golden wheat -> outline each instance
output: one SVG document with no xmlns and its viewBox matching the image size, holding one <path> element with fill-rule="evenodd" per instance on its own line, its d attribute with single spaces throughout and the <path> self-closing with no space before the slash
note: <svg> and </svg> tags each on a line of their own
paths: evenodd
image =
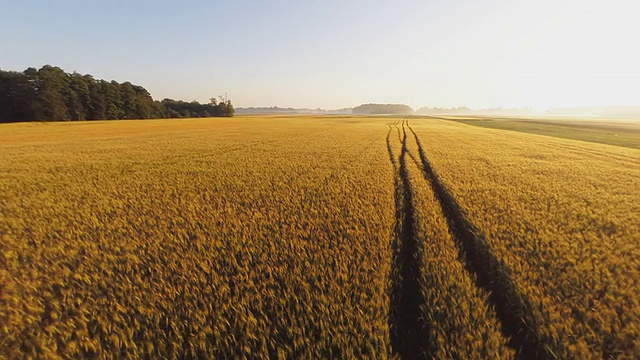
<svg viewBox="0 0 640 360">
<path fill-rule="evenodd" d="M 563 358 L 640 357 L 640 251 L 636 243 L 640 235 L 640 154 L 638 150 L 489 129 L 436 120 L 410 119 L 411 128 L 387 118 L 258 116 L 221 119 L 12 124 L 0 126 L 0 332 L 0 357 L 85 358 L 230 358 L 391 358 L 421 348 L 434 358 L 506 358 L 527 354 Z M 395 316 L 408 295 L 420 321 L 399 323 Z M 422 343 L 410 348 L 393 337 L 418 330 Z M 417 239 L 415 251 L 397 258 L 400 246 Z M 487 258 L 489 271 L 473 262 Z M 473 231 L 471 243 L 459 222 Z M 455 200 L 461 215 L 448 207 Z M 443 198 L 441 184 L 452 198 Z"/>
<path fill-rule="evenodd" d="M 428 320 L 429 337 L 432 357 L 441 359 L 464 358 L 490 359 L 514 358 L 514 351 L 506 346 L 508 340 L 501 333 L 500 326 L 495 313 L 489 304 L 487 293 L 476 286 L 473 278 L 464 267 L 464 262 L 459 258 L 459 254 L 433 190 L 421 171 L 422 166 L 414 138 L 410 133 L 407 137 L 408 158 L 406 162 L 412 194 L 416 225 L 416 237 L 420 245 L 421 290 L 425 300 L 422 307 L 422 314 Z"/>
<path fill-rule="evenodd" d="M 640 209 L 640 151 L 632 149 L 495 130 L 484 129 L 444 121 L 414 119 L 411 124 L 424 144 L 424 150 L 444 185 L 457 200 L 469 221 L 476 227 L 489 250 L 503 265 L 513 283 L 515 291 L 531 306 L 523 321 L 535 331 L 536 342 L 546 347 L 548 355 L 563 358 L 617 357 L 634 358 L 640 356 L 639 338 L 640 334 L 640 251 L 637 241 L 640 236 L 640 225 L 637 220 Z"/>
<path fill-rule="evenodd" d="M 0 274 L 0 354 L 11 358 L 21 355 L 43 357 L 184 357 L 383 357 L 390 353 L 387 327 L 389 250 L 393 221 L 393 187 L 384 145 L 384 133 L 366 123 L 336 126 L 337 121 L 318 118 L 303 123 L 289 119 L 198 120 L 30 125 L 20 124 L 0 127 L 2 155 L 0 159 L 0 223 L 2 263 Z"/>
</svg>

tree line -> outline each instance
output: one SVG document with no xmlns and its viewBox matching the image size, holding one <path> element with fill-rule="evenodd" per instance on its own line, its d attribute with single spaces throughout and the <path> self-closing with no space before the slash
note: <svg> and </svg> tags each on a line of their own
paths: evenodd
<svg viewBox="0 0 640 360">
<path fill-rule="evenodd" d="M 413 109 L 407 105 L 401 104 L 372 104 L 363 104 L 356 107 L 352 110 L 353 114 L 413 114 Z"/>
<path fill-rule="evenodd" d="M 22 72 L 0 70 L 0 122 L 35 121 L 68 121 L 91 120 L 134 119 L 205 117 L 233 116 L 234 108 L 229 100 L 212 98 L 209 103 L 203 104 L 196 101 L 188 102 L 170 99 L 159 101 L 154 100 L 145 88 L 128 82 L 120 83 L 113 81 L 97 80 L 91 75 L 84 75 L 77 73 L 67 73 L 58 67 L 46 65 L 39 69 L 29 68 Z"/>
</svg>

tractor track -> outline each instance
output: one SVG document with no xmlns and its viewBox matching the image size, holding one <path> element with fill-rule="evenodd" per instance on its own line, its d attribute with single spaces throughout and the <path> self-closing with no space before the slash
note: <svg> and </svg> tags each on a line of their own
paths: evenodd
<svg viewBox="0 0 640 360">
<path fill-rule="evenodd" d="M 465 218 L 464 212 L 434 171 L 425 154 L 424 149 L 416 133 L 409 125 L 407 120 L 407 127 L 413 135 L 417 146 L 424 178 L 429 182 L 448 224 L 450 231 L 457 245 L 466 269 L 472 274 L 475 284 L 489 294 L 489 303 L 494 307 L 497 317 L 501 324 L 503 334 L 509 341 L 509 346 L 517 350 L 517 358 L 553 358 L 552 354 L 537 341 L 537 330 L 525 321 L 531 313 L 532 305 L 519 292 L 510 276 L 510 270 L 490 251 L 486 241 L 472 223 Z"/>
<path fill-rule="evenodd" d="M 391 300 L 389 312 L 389 323 L 392 351 L 403 359 L 426 359 L 431 357 L 428 352 L 429 346 L 428 332 L 423 318 L 420 309 L 425 300 L 420 290 L 420 265 L 422 261 L 414 226 L 414 211 L 408 173 L 406 167 L 407 143 L 407 134 L 403 122 L 402 131 L 401 151 L 397 161 L 394 156 L 391 141 L 392 125 L 389 125 L 389 130 L 386 141 L 389 155 L 394 171 L 396 222 L 394 228 L 396 243 L 392 244 L 393 250 Z"/>
</svg>

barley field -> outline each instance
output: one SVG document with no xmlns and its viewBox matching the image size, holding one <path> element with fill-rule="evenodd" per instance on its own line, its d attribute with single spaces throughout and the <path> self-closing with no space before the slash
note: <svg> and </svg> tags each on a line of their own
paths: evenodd
<svg viewBox="0 0 640 360">
<path fill-rule="evenodd" d="M 0 358 L 558 358 L 640 358 L 640 154 L 639 149 L 475 126 L 443 119 L 340 116 L 248 116 L 228 119 L 203 119 L 7 124 L 0 127 Z"/>
</svg>

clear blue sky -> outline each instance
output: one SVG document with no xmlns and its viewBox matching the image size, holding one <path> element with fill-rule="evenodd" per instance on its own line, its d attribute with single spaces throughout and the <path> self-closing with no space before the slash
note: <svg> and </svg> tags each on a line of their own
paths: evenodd
<svg viewBox="0 0 640 360">
<path fill-rule="evenodd" d="M 400 102 L 416 108 L 423 106 L 468 106 L 472 107 L 531 106 L 537 109 L 558 106 L 613 105 L 638 105 L 640 100 L 640 6 L 633 0 L 592 1 L 568 0 L 508 1 L 504 0 L 368 1 L 150 1 L 146 0 L 60 1 L 0 0 L 0 69 L 18 71 L 47 64 L 109 80 L 129 81 L 146 87 L 156 99 L 171 98 L 203 101 L 227 91 L 236 106 L 350 107 L 367 102 Z"/>
</svg>

